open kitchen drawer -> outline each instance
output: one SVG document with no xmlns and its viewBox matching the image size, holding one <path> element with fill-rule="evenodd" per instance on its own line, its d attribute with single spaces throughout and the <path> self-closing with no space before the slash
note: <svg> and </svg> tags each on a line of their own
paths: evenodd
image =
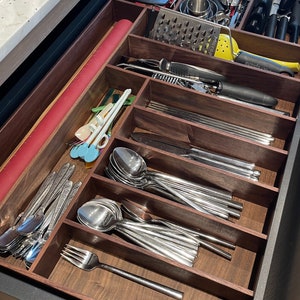
<svg viewBox="0 0 300 300">
<path fill-rule="evenodd" d="M 2 268 L 9 269 L 53 290 L 65 293 L 67 297 L 86 299 L 166 299 L 166 296 L 99 269 L 92 272 L 85 272 L 71 265 L 59 256 L 66 242 L 98 253 L 102 261 L 180 290 L 184 292 L 184 299 L 282 299 L 283 283 L 278 288 L 276 279 L 284 268 L 287 273 L 296 247 L 296 237 L 292 242 L 288 239 L 296 231 L 298 219 L 289 217 L 294 215 L 297 207 L 296 190 L 291 191 L 291 185 L 300 177 L 295 167 L 299 161 L 298 149 L 300 128 L 297 120 L 300 83 L 298 78 L 293 78 L 222 60 L 189 50 L 155 41 L 145 36 L 148 20 L 151 12 L 148 8 L 121 1 L 111 1 L 102 11 L 88 30 L 101 20 L 105 31 L 115 22 L 124 18 L 134 21 L 131 30 L 65 116 L 20 177 L 1 205 L 1 233 L 5 231 L 29 202 L 42 182 L 51 170 L 57 170 L 67 162 L 77 165 L 72 181 L 82 181 L 82 186 L 57 225 L 34 262 L 27 271 L 23 261 L 8 255 L 1 256 L 0 261 Z M 201 247 L 194 265 L 190 267 L 153 253 L 123 239 L 116 232 L 103 233 L 87 227 L 77 221 L 76 214 L 80 205 L 96 197 L 109 198 L 121 203 L 124 198 L 144 206 L 155 215 L 227 240 L 237 245 L 235 250 L 229 250 L 233 257 L 230 261 L 216 255 Z M 224 189 L 232 193 L 235 200 L 244 206 L 239 219 L 232 218 L 225 220 L 198 211 L 164 197 L 114 181 L 106 176 L 105 169 L 109 162 L 109 157 L 115 147 L 126 147 L 136 151 L 145 158 L 149 168 L 171 174 L 189 180 Z M 162 58 L 197 65 L 223 74 L 229 82 L 259 90 L 279 99 L 275 109 L 289 113 L 289 115 L 266 109 L 195 91 L 128 70 L 118 66 L 124 57 L 161 59 Z M 119 94 L 128 88 L 132 89 L 133 103 L 125 108 L 113 128 L 109 142 L 93 165 L 88 167 L 82 160 L 70 158 L 68 142 L 73 139 L 75 131 L 91 117 L 90 109 L 99 105 L 112 87 Z M 260 179 L 256 181 L 135 141 L 130 135 L 137 132 L 150 132 L 255 163 L 261 174 Z M 207 116 L 272 135 L 275 140 L 267 145 L 214 128 L 177 117 L 151 107 L 152 102 Z M 298 60 L 299 53 L 292 47 L 279 56 L 283 59 L 288 58 Z M 268 40 L 267 52 L 279 47 L 280 42 Z M 255 44 L 260 37 L 245 34 Z M 83 34 L 80 41 L 86 41 Z M 245 33 L 232 33 L 238 36 Z"/>
</svg>

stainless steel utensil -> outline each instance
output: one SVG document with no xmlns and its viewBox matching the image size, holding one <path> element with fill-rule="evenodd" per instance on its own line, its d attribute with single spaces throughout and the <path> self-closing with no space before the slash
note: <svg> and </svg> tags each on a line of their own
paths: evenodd
<svg viewBox="0 0 300 300">
<path fill-rule="evenodd" d="M 63 258 L 77 267 L 87 271 L 90 271 L 96 268 L 100 268 L 108 271 L 135 282 L 169 296 L 175 299 L 183 299 L 183 293 L 179 291 L 147 279 L 131 273 L 125 271 L 107 264 L 100 262 L 97 255 L 87 250 L 81 249 L 66 243 L 66 247 L 62 250 L 61 255 Z"/>
<path fill-rule="evenodd" d="M 221 239 L 216 238 L 213 236 L 194 231 L 183 226 L 178 225 L 173 222 L 163 219 L 154 218 L 149 214 L 142 209 L 127 200 L 122 200 L 122 207 L 126 209 L 130 213 L 136 217 L 140 219 L 140 221 L 145 222 L 156 223 L 164 225 L 177 231 L 181 234 L 185 235 L 186 237 L 194 239 L 199 245 L 227 259 L 231 260 L 231 254 L 211 244 L 204 241 L 205 240 L 227 247 L 231 249 L 235 249 L 235 246 L 231 243 L 225 241 Z"/>
<path fill-rule="evenodd" d="M 191 207 L 201 212 L 208 213 L 207 211 L 197 204 L 178 193 L 167 185 L 156 180 L 155 176 L 151 176 L 147 175 L 147 166 L 145 162 L 141 156 L 137 153 L 129 148 L 121 147 L 116 147 L 113 151 L 110 165 L 115 166 L 115 170 L 120 174 L 124 176 L 121 176 L 130 183 L 131 182 L 141 187 L 153 182 L 175 196 L 179 198 L 182 202 Z"/>
<path fill-rule="evenodd" d="M 236 207 L 242 208 L 241 203 L 235 203 L 232 199 L 231 193 L 220 189 L 209 187 L 205 185 L 193 183 L 165 173 L 151 171 L 147 171 L 147 165 L 141 156 L 131 149 L 123 147 L 116 147 L 113 151 L 109 159 L 109 163 L 105 170 L 107 176 L 117 181 L 142 189 L 148 189 L 150 186 L 150 191 L 153 191 L 152 187 L 155 187 L 159 194 L 159 189 L 163 192 L 166 197 L 165 192 L 172 197 L 168 197 L 168 198 L 193 208 L 201 212 L 217 216 L 226 219 L 232 216 L 239 218 L 240 213 L 236 209 Z"/>
<path fill-rule="evenodd" d="M 123 218 L 121 208 L 112 200 L 104 198 L 98 198 L 100 199 L 91 200 L 80 207 L 77 212 L 77 218 L 80 223 L 98 231 L 105 232 L 115 230 L 129 237 L 131 240 L 144 248 L 179 262 L 186 265 L 192 266 L 194 260 L 197 254 L 197 251 L 188 249 L 183 243 L 179 245 L 175 242 L 168 242 L 164 237 L 163 232 L 160 232 L 162 228 L 157 228 L 158 232 L 152 227 L 148 229 L 135 222 L 133 222 Z"/>
<path fill-rule="evenodd" d="M 208 15 L 210 11 L 210 5 L 209 1 L 205 0 L 188 0 L 187 3 L 187 7 L 189 11 L 192 15 L 197 17 L 206 18 Z"/>
<path fill-rule="evenodd" d="M 217 129 L 228 132 L 232 134 L 246 138 L 265 145 L 270 145 L 274 141 L 274 137 L 272 135 L 248 128 L 230 123 L 200 114 L 177 108 L 162 104 L 155 101 L 149 101 L 148 107 L 165 113 L 173 116 L 187 120 L 193 122 L 199 123 L 210 126 Z"/>
<path fill-rule="evenodd" d="M 240 160 L 233 157 L 217 153 L 200 148 L 191 146 L 187 143 L 178 141 L 174 139 L 169 138 L 155 134 L 140 132 L 136 132 L 131 134 L 131 136 L 134 140 L 159 149 L 180 155 L 181 156 L 196 160 L 206 164 L 211 165 L 216 167 L 251 179 L 257 181 L 260 175 L 260 171 L 253 169 L 255 168 L 255 164 Z"/>
<path fill-rule="evenodd" d="M 201 52 L 212 56 L 214 55 L 221 27 L 214 23 L 192 16 L 186 15 L 176 11 L 168 9 L 160 8 L 159 12 L 156 18 L 153 28 L 150 32 L 149 37 L 156 40 L 182 47 Z"/>
</svg>

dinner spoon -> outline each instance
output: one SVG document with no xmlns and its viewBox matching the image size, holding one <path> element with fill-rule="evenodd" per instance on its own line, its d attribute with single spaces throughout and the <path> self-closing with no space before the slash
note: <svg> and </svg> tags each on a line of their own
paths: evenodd
<svg viewBox="0 0 300 300">
<path fill-rule="evenodd" d="M 142 156 L 133 150 L 125 147 L 117 147 L 113 150 L 111 162 L 113 167 L 115 165 L 115 169 L 119 171 L 119 175 L 123 175 L 122 177 L 130 183 L 131 182 L 138 184 L 142 187 L 142 185 L 148 184 L 152 181 L 163 189 L 166 190 L 185 204 L 201 212 L 208 214 L 212 214 L 207 210 L 193 201 L 188 198 L 184 196 L 179 192 L 172 188 L 167 184 L 157 179 L 154 172 L 147 172 L 147 166 Z M 228 218 L 227 214 L 215 212 L 221 217 L 226 219 Z M 113 175 L 114 170 L 111 170 Z"/>
<path fill-rule="evenodd" d="M 196 257 L 187 258 L 187 255 L 191 256 L 184 248 L 184 250 L 174 245 L 171 249 L 167 243 L 152 237 L 151 234 L 146 235 L 147 231 L 137 228 L 136 223 L 125 219 L 123 219 L 122 212 L 119 206 L 112 202 L 112 200 L 103 198 L 105 199 L 93 200 L 82 205 L 77 211 L 77 218 L 79 222 L 93 229 L 103 232 L 114 230 L 124 234 L 139 245 L 149 250 L 170 258 L 186 265 L 192 265 L 192 260 Z"/>
</svg>

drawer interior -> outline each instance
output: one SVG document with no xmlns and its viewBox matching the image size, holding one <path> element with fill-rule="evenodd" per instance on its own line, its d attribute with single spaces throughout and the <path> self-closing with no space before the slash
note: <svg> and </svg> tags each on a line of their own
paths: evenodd
<svg viewBox="0 0 300 300">
<path fill-rule="evenodd" d="M 21 273 L 27 272 L 30 277 L 74 297 L 85 299 L 106 299 L 110 297 L 121 297 L 125 287 L 136 290 L 137 298 L 147 295 L 151 299 L 164 299 L 163 295 L 127 281 L 102 270 L 86 272 L 76 268 L 61 258 L 60 254 L 66 243 L 89 249 L 98 254 L 100 260 L 184 291 L 186 299 L 253 299 L 272 224 L 285 167 L 296 122 L 297 108 L 300 86 L 298 77 L 293 78 L 237 64 L 150 39 L 145 34 L 151 13 L 149 8 L 136 6 L 124 1 L 111 1 L 99 16 L 106 32 L 114 21 L 124 18 L 135 19 L 131 31 L 81 97 L 40 151 L 21 177 L 14 189 L 1 205 L 1 233 L 11 226 L 19 213 L 24 209 L 51 170 L 57 170 L 67 162 L 77 165 L 72 181 L 82 181 L 82 186 L 70 204 L 32 265 L 26 270 L 23 260 L 7 255 L 0 256 L 0 265 Z M 144 207 L 153 215 L 226 240 L 235 244 L 236 248 L 230 251 L 232 259 L 226 260 L 200 246 L 194 266 L 186 266 L 145 249 L 125 239 L 117 231 L 101 232 L 83 225 L 77 221 L 77 209 L 93 198 L 109 198 L 121 204 L 123 200 L 129 200 L 139 206 Z M 165 173 L 232 193 L 233 200 L 244 205 L 240 217 L 227 220 L 201 212 L 163 196 L 110 179 L 105 172 L 111 154 L 116 147 L 124 147 L 134 150 L 144 158 L 149 169 Z M 214 70 L 225 76 L 228 82 L 259 90 L 279 99 L 275 110 L 222 98 L 216 95 L 199 92 L 120 67 L 123 57 L 176 61 Z M 115 123 L 108 144 L 94 163 L 90 165 L 79 159 L 71 159 L 70 152 L 76 130 L 92 117 L 91 109 L 101 105 L 112 88 L 115 94 L 120 94 L 127 88 L 131 88 L 132 104 L 122 109 L 122 114 Z M 222 154 L 254 163 L 261 174 L 258 181 L 253 180 L 207 164 L 132 139 L 133 133 L 150 133 Z M 270 135 L 275 139 L 268 145 L 204 124 L 169 114 L 167 110 L 161 111 L 150 106 L 153 102 L 176 109 L 205 116 Z M 260 38 L 233 31 L 234 36 L 256 40 Z M 268 40 L 269 46 L 265 49 L 272 49 L 279 42 Z M 293 47 L 284 55 L 296 54 Z M 111 94 L 108 101 L 113 101 Z"/>
</svg>

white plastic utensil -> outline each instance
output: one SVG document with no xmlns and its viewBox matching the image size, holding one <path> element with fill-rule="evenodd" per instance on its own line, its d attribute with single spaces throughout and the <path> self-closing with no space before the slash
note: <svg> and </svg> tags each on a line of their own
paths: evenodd
<svg viewBox="0 0 300 300">
<path fill-rule="evenodd" d="M 107 134 L 106 133 L 112 123 L 128 97 L 131 93 L 131 89 L 126 89 L 120 98 L 115 105 L 115 107 L 108 113 L 107 117 L 108 117 L 107 121 L 102 128 L 102 129 L 97 136 L 91 145 L 87 149 L 87 150 L 82 158 L 83 158 L 85 162 L 89 163 L 94 161 L 98 157 L 100 152 L 99 149 L 100 149 L 104 148 L 107 144 L 109 139 Z"/>
<path fill-rule="evenodd" d="M 113 103 L 108 103 L 101 112 L 97 114 L 86 124 L 82 126 L 75 132 L 75 136 L 81 141 L 83 141 L 87 140 L 90 135 L 95 131 L 98 126 L 102 126 L 104 122 L 104 118 L 106 114 L 110 111 L 113 106 Z"/>
<path fill-rule="evenodd" d="M 110 110 L 107 114 L 104 119 L 104 126 L 98 126 L 96 129 L 89 137 L 85 142 L 78 145 L 72 146 L 70 153 L 71 158 L 79 158 L 79 157 L 83 159 L 87 162 L 91 162 L 95 159 L 90 160 L 92 154 L 88 155 L 87 161 L 86 158 L 86 152 L 93 153 L 93 157 L 97 158 L 99 154 L 99 150 L 97 148 L 98 144 L 101 140 L 105 138 L 104 144 L 102 142 L 103 147 L 107 144 L 108 140 L 107 141 L 107 136 L 105 137 L 106 132 L 127 98 L 131 94 L 131 89 L 126 89 L 118 101 Z M 97 143 L 94 142 L 91 148 L 92 150 L 88 151 L 91 144 L 97 138 Z"/>
</svg>

